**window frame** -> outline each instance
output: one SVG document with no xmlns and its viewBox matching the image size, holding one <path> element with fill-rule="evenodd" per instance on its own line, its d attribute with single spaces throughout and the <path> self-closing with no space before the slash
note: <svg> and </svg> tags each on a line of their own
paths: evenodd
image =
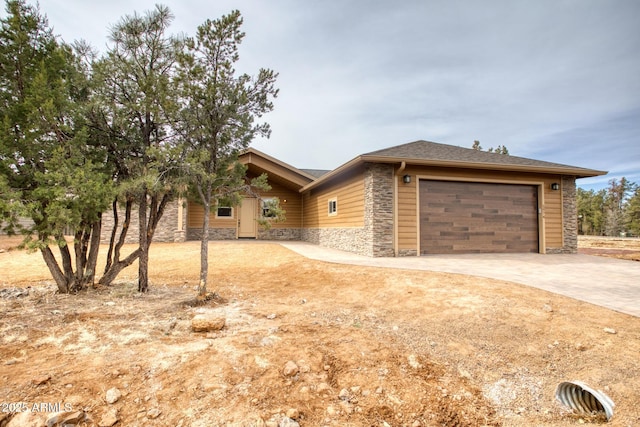
<svg viewBox="0 0 640 427">
<path fill-rule="evenodd" d="M 338 214 L 338 199 L 337 197 L 333 197 L 328 199 L 328 216 L 337 216 Z"/>
<path fill-rule="evenodd" d="M 233 219 L 234 217 L 234 208 L 230 206 L 216 206 L 215 211 L 215 218 L 218 219 Z M 229 209 L 229 211 L 230 215 L 219 215 L 219 209 Z"/>
<path fill-rule="evenodd" d="M 265 205 L 270 202 L 274 200 L 279 200 L 278 197 L 265 197 L 260 199 L 261 204 L 260 208 L 260 212 L 261 218 L 265 219 L 274 218 L 277 216 L 275 215 L 265 215 Z"/>
</svg>

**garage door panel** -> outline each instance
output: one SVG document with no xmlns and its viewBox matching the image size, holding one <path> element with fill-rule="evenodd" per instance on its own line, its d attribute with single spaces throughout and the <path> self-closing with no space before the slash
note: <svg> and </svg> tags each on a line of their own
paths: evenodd
<svg viewBox="0 0 640 427">
<path fill-rule="evenodd" d="M 420 180 L 420 217 L 421 253 L 463 253 L 538 252 L 537 187 L 532 185 L 519 185 L 467 182 Z"/>
</svg>

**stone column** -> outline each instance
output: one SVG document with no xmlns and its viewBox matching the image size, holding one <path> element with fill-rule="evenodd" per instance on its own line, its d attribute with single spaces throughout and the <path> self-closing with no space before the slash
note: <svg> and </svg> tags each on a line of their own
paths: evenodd
<svg viewBox="0 0 640 427">
<path fill-rule="evenodd" d="M 577 219 L 576 182 L 576 176 L 562 176 L 562 192 L 563 214 L 563 253 L 577 253 L 577 232 L 578 228 Z"/>
<path fill-rule="evenodd" d="M 368 163 L 365 167 L 365 182 L 364 203 L 365 215 L 364 222 L 367 250 L 367 255 L 375 257 L 391 257 L 395 256 L 393 245 L 394 240 L 393 215 L 394 202 L 393 195 L 393 180 L 394 170 L 393 165 L 388 164 Z"/>
</svg>

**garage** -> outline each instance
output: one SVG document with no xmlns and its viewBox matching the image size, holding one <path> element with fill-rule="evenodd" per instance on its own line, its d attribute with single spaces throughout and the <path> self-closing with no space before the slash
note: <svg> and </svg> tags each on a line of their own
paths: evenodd
<svg viewBox="0 0 640 427">
<path fill-rule="evenodd" d="M 532 185 L 450 181 L 438 180 L 419 180 L 420 239 L 420 254 L 501 253 L 537 253 L 539 249 L 538 214 L 538 186 Z"/>
</svg>

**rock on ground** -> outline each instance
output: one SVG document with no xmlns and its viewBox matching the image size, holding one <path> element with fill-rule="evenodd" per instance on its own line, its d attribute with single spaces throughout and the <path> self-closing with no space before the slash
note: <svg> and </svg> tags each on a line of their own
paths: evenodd
<svg viewBox="0 0 640 427">
<path fill-rule="evenodd" d="M 290 377 L 294 376 L 299 372 L 299 368 L 297 364 L 291 360 L 287 362 L 286 363 L 283 369 L 283 375 L 286 377 Z"/>
<path fill-rule="evenodd" d="M 224 318 L 217 316 L 212 315 L 198 314 L 192 319 L 191 323 L 191 327 L 194 332 L 208 332 L 221 330 L 225 325 L 226 322 Z"/>
<path fill-rule="evenodd" d="M 98 424 L 99 427 L 110 427 L 114 425 L 118 422 L 117 411 L 116 409 L 111 409 L 103 414 L 102 418 Z"/>
<path fill-rule="evenodd" d="M 107 403 L 111 404 L 115 403 L 119 400 L 122 395 L 122 394 L 119 389 L 118 389 L 114 387 L 114 388 L 109 389 L 106 393 L 106 399 Z"/>
</svg>

